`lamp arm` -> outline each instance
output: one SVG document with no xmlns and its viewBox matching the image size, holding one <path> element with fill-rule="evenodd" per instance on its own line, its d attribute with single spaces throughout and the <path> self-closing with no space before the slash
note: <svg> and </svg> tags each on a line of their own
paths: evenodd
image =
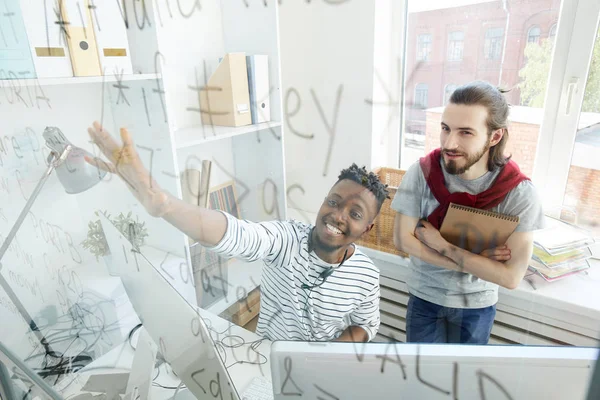
<svg viewBox="0 0 600 400">
<path fill-rule="evenodd" d="M 36 187 L 33 191 L 24 207 L 0 248 L 0 261 L 1 261 L 17 233 L 24 220 L 28 214 L 35 201 L 53 170 L 65 160 L 72 147 L 68 145 L 59 157 L 56 152 L 51 152 L 48 158 L 49 163 L 48 167 L 39 181 Z M 2 268 L 2 266 L 0 262 L 0 272 Z"/>
<path fill-rule="evenodd" d="M 28 213 L 44 185 L 54 169 L 64 161 L 72 148 L 71 146 L 66 146 L 62 154 L 58 155 L 56 152 L 52 151 L 48 157 L 48 167 L 44 173 L 20 214 L 9 233 L 7 237 L 0 248 L 0 285 L 4 290 L 18 310 L 25 321 L 32 331 L 37 337 L 41 345 L 45 348 L 46 354 L 55 354 L 51 349 L 47 341 L 40 331 L 33 319 L 29 314 L 26 309 L 8 283 L 1 274 L 2 266 L 1 260 L 5 254 Z"/>
</svg>

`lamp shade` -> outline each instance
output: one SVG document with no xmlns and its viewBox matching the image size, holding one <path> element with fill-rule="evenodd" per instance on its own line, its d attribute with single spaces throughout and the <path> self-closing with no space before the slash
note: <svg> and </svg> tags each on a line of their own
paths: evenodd
<svg viewBox="0 0 600 400">
<path fill-rule="evenodd" d="M 83 192 L 97 184 L 103 179 L 107 172 L 89 164 L 85 160 L 84 156 L 94 157 L 92 154 L 85 150 L 71 144 L 59 129 L 55 127 L 47 127 L 44 131 L 43 135 L 47 146 L 60 157 L 68 146 L 72 147 L 64 160 L 59 160 L 55 168 L 56 173 L 62 185 L 67 193 L 71 194 L 75 194 Z"/>
</svg>

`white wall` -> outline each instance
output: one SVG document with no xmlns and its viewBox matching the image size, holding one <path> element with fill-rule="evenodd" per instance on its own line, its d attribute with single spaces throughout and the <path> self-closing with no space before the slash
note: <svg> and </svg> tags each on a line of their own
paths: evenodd
<svg viewBox="0 0 600 400">
<path fill-rule="evenodd" d="M 296 208 L 309 213 L 315 213 L 341 170 L 353 162 L 370 167 L 372 142 L 371 138 L 372 124 L 371 106 L 364 100 L 373 97 L 373 75 L 375 3 L 370 1 L 353 1 L 334 6 L 323 1 L 303 2 L 284 1 L 279 7 L 280 44 L 287 188 L 298 185 L 304 189 L 304 195 L 298 188 L 288 194 L 289 217 L 299 217 Z M 334 145 L 330 146 L 330 132 L 327 125 L 333 129 L 336 120 Z M 326 122 L 321 117 L 318 104 L 320 105 Z M 336 103 L 339 99 L 339 108 L 335 117 Z M 310 140 L 298 135 L 309 135 Z"/>
<path fill-rule="evenodd" d="M 305 3 L 283 3 L 280 7 L 280 33 L 287 179 L 289 216 L 312 222 L 324 196 L 335 181 L 339 171 L 354 162 L 369 169 L 385 166 L 394 166 L 398 163 L 402 67 L 403 3 L 391 0 L 377 0 L 373 2 L 350 2 L 335 6 L 323 2 Z M 341 86 L 341 93 L 334 142 L 329 155 L 330 129 L 333 125 L 335 106 Z M 328 122 L 324 124 L 315 96 Z"/>
</svg>

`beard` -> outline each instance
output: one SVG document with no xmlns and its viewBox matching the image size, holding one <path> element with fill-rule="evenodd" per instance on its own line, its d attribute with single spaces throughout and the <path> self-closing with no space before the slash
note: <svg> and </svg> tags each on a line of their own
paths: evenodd
<svg viewBox="0 0 600 400">
<path fill-rule="evenodd" d="M 445 168 L 448 173 L 454 175 L 460 175 L 464 173 L 476 163 L 489 151 L 490 145 L 490 140 L 488 140 L 481 151 L 469 155 L 465 153 L 455 152 L 463 156 L 464 161 L 464 165 L 459 166 L 457 160 L 451 160 L 447 162 L 442 156 L 442 161 Z M 442 149 L 442 153 L 444 153 L 448 150 Z"/>
<path fill-rule="evenodd" d="M 340 249 L 345 246 L 342 244 L 338 244 L 334 245 L 325 243 L 321 238 L 318 233 L 316 229 L 313 232 L 312 238 L 312 242 L 311 246 L 313 250 L 318 249 L 324 252 L 330 253 L 336 251 Z"/>
</svg>

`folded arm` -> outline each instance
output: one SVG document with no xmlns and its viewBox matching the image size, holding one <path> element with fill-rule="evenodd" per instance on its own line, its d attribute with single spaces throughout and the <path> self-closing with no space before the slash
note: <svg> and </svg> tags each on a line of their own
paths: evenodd
<svg viewBox="0 0 600 400">
<path fill-rule="evenodd" d="M 428 263 L 452 270 L 469 273 L 481 279 L 492 282 L 509 289 L 516 288 L 525 274 L 533 248 L 533 232 L 515 232 L 509 237 L 505 246 L 493 251 L 476 254 L 460 248 L 446 241 L 437 230 L 430 223 L 423 221 L 422 226 L 417 227 L 419 219 L 401 214 L 397 214 L 394 232 L 394 243 L 399 249 L 419 258 Z"/>
<path fill-rule="evenodd" d="M 430 264 L 435 265 L 452 270 L 461 271 L 461 268 L 451 259 L 439 253 L 419 240 L 415 235 L 415 230 L 419 221 L 418 218 L 411 217 L 400 213 L 396 213 L 393 238 L 396 248 L 422 260 Z"/>
<path fill-rule="evenodd" d="M 533 249 L 533 232 L 514 232 L 509 237 L 506 244 L 511 251 L 511 255 L 509 260 L 505 262 L 496 261 L 468 251 L 458 247 L 448 242 L 440 236 L 440 240 L 431 243 L 434 249 L 455 262 L 456 264 L 461 266 L 463 271 L 470 273 L 484 280 L 495 283 L 508 289 L 515 289 L 519 284 L 525 275 Z M 436 229 L 431 226 L 420 229 Z"/>
</svg>

